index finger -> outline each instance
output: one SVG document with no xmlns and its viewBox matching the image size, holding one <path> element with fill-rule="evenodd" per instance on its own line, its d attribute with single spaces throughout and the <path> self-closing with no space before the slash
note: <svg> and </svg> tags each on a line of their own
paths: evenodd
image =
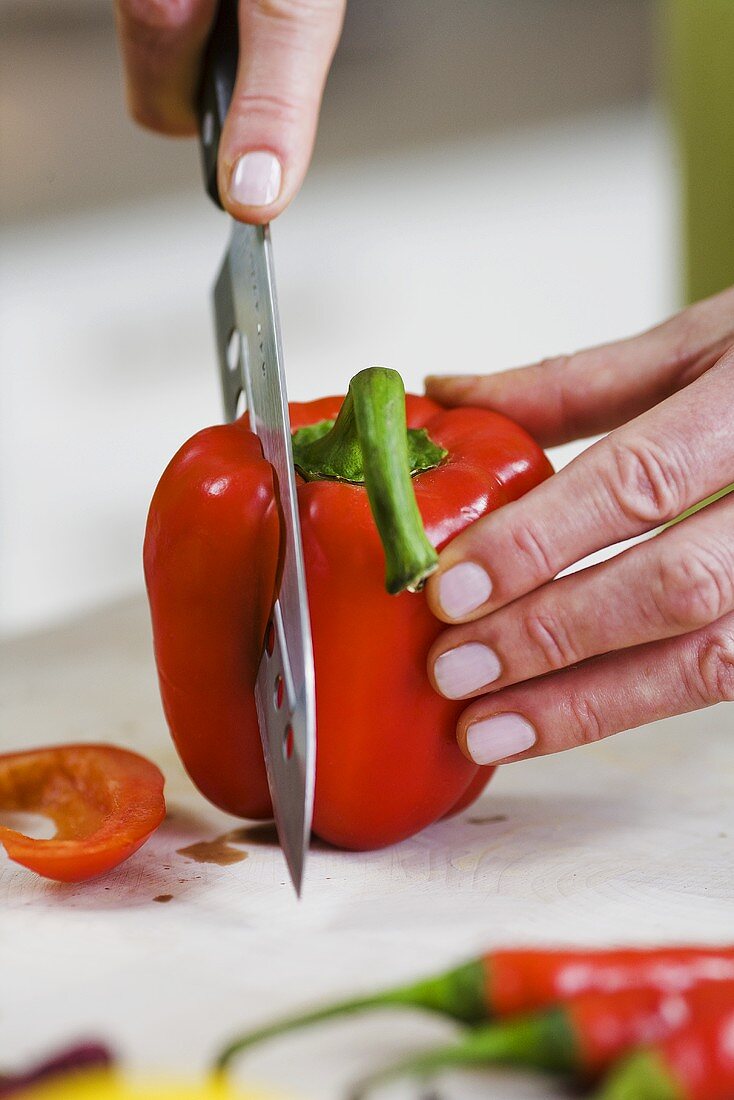
<svg viewBox="0 0 734 1100">
<path fill-rule="evenodd" d="M 591 447 L 554 476 L 517 501 L 474 523 L 448 545 L 439 558 L 439 569 L 427 582 L 427 598 L 436 616 L 449 623 L 473 620 L 531 591 L 591 553 L 655 528 L 734 480 L 734 450 L 726 411 L 734 399 L 734 347 L 717 365 L 697 381 Z"/>
<path fill-rule="evenodd" d="M 142 126 L 165 134 L 183 136 L 194 135 L 197 130 L 195 99 L 202 53 L 214 16 L 216 0 L 115 0 L 115 15 L 125 76 L 128 106 L 131 116 Z"/>
<path fill-rule="evenodd" d="M 638 416 L 697 378 L 714 365 L 734 340 L 734 287 L 694 305 L 649 331 L 628 339 L 544 361 L 540 363 L 488 375 L 451 375 L 426 378 L 426 393 L 443 405 L 489 407 L 520 423 L 542 446 L 552 446 L 610 431 Z"/>
</svg>

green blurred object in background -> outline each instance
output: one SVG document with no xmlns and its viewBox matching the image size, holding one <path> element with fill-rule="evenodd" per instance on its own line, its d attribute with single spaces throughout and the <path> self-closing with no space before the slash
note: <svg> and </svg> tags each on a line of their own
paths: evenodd
<svg viewBox="0 0 734 1100">
<path fill-rule="evenodd" d="M 669 60 L 674 108 L 680 144 L 683 192 L 685 297 L 689 301 L 699 300 L 734 284 L 734 0 L 662 0 L 668 21 Z"/>
</svg>

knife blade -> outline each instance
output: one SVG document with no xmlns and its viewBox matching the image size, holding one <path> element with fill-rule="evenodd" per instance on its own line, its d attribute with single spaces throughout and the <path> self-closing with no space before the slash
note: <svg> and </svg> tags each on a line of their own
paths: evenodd
<svg viewBox="0 0 734 1100">
<path fill-rule="evenodd" d="M 213 291 L 215 330 L 225 415 L 229 421 L 237 417 L 244 396 L 252 430 L 259 436 L 264 455 L 274 468 L 279 494 L 283 535 L 283 552 L 281 580 L 254 689 L 258 720 L 278 835 L 296 892 L 300 896 L 311 828 L 315 779 L 316 741 L 314 663 L 280 330 L 269 227 L 248 225 L 232 220 L 230 242 Z M 222 0 L 206 51 L 199 100 L 200 135 L 206 185 L 211 198 L 221 207 L 216 170 L 219 139 L 231 98 L 237 63 L 237 10 L 235 0 Z"/>
</svg>

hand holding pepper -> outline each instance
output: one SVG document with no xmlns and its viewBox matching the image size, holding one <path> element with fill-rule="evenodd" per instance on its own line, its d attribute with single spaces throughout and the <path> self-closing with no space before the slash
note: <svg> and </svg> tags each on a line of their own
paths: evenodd
<svg viewBox="0 0 734 1100">
<path fill-rule="evenodd" d="M 496 764 L 563 750 L 663 717 L 734 699 L 734 493 L 614 559 L 557 580 L 552 578 L 587 555 L 658 527 L 734 482 L 734 439 L 730 412 L 734 398 L 734 288 L 695 306 L 639 337 L 491 377 L 449 377 L 428 379 L 427 394 L 446 405 L 492 408 L 515 419 L 546 447 L 610 431 L 548 482 L 462 533 L 441 554 L 439 572 L 428 582 L 428 599 L 435 614 L 449 626 L 433 645 L 428 664 L 435 687 L 447 698 L 471 700 L 458 722 L 458 741 L 466 756 L 478 764 Z"/>
</svg>

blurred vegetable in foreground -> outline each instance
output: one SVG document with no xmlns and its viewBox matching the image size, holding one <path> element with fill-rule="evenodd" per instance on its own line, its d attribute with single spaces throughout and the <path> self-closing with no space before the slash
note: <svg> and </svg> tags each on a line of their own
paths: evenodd
<svg viewBox="0 0 734 1100">
<path fill-rule="evenodd" d="M 599 1095 L 599 1100 L 731 1100 L 734 1095 L 734 999 L 729 998 L 728 1003 L 711 1008 L 695 1018 L 690 1024 L 656 1045 L 632 1055 L 611 1077 Z"/>
<path fill-rule="evenodd" d="M 598 1078 L 622 1056 L 639 1047 L 660 1041 L 710 1015 L 734 1009 L 734 982 L 714 982 L 695 986 L 683 992 L 663 993 L 652 989 L 626 990 L 609 993 L 588 993 L 535 1015 L 516 1018 L 503 1023 L 474 1029 L 456 1043 L 419 1054 L 366 1078 L 350 1095 L 350 1100 L 362 1100 L 382 1083 L 402 1077 L 431 1075 L 447 1068 L 510 1065 L 559 1073 L 583 1082 Z"/>
<path fill-rule="evenodd" d="M 704 981 L 734 981 L 734 946 L 710 947 L 705 946 L 650 949 L 575 950 L 496 950 L 432 978 L 363 997 L 337 1002 L 251 1031 L 233 1040 L 218 1057 L 217 1067 L 224 1070 L 237 1055 L 263 1041 L 284 1035 L 291 1030 L 362 1011 L 394 1007 L 423 1009 L 469 1024 L 533 1012 L 587 993 L 650 990 L 669 993 L 687 990 Z"/>
</svg>

